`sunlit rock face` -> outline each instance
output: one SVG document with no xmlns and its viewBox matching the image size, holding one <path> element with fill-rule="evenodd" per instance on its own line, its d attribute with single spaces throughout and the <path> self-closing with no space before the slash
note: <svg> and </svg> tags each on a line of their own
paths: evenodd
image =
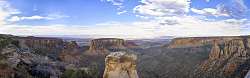
<svg viewBox="0 0 250 78">
<path fill-rule="evenodd" d="M 198 37 L 182 38 L 176 38 L 171 41 L 170 45 L 166 46 L 169 48 L 178 48 L 193 47 L 197 47 L 207 45 L 212 45 L 214 41 L 217 41 L 217 43 L 222 43 L 226 41 L 229 41 L 235 39 L 242 39 L 242 37 L 238 36 L 231 36 L 233 37 L 227 36 L 229 37 Z"/>
<path fill-rule="evenodd" d="M 107 54 L 109 52 L 119 51 L 121 49 L 125 49 L 125 40 L 116 38 L 102 38 L 100 39 L 96 39 L 92 40 L 90 45 L 89 52 L 91 54 Z"/>
<path fill-rule="evenodd" d="M 249 38 L 245 37 L 245 38 L 238 39 L 234 39 L 229 41 L 224 41 L 224 43 L 219 43 L 221 42 L 214 41 L 209 57 L 205 62 L 201 64 L 200 69 L 200 71 L 208 76 L 211 75 L 219 75 L 214 77 L 216 77 L 220 76 L 221 77 L 230 77 L 239 78 L 243 78 L 250 68 L 250 52 L 248 44 L 249 42 Z"/>
<path fill-rule="evenodd" d="M 216 41 L 214 44 L 211 51 L 209 58 L 211 60 L 223 58 L 229 58 L 230 56 L 245 57 L 247 56 L 247 46 L 243 44 L 246 42 L 244 40 L 236 39 L 238 40 L 234 40 L 228 41 L 223 44 L 218 44 Z"/>
<path fill-rule="evenodd" d="M 114 53 L 110 53 L 107 57 L 106 55 L 105 62 L 105 69 L 104 73 L 103 78 L 139 78 L 136 70 L 136 61 L 137 57 L 136 55 L 124 52 L 112 52 Z"/>
</svg>

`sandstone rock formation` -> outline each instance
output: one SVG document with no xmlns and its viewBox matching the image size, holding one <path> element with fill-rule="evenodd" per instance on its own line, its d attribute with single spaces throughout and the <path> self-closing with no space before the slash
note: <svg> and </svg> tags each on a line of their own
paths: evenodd
<svg viewBox="0 0 250 78">
<path fill-rule="evenodd" d="M 21 48 L 25 48 L 38 49 L 45 49 L 49 51 L 53 51 L 55 49 L 62 48 L 63 46 L 63 41 L 62 39 L 54 38 L 38 37 L 28 36 L 30 37 L 20 37 L 18 38 L 19 42 L 19 46 L 20 44 Z"/>
<path fill-rule="evenodd" d="M 139 78 L 137 74 L 136 67 L 136 59 L 137 59 L 136 55 L 124 52 L 113 52 L 115 53 L 110 53 L 107 57 L 106 55 L 105 64 L 105 71 L 103 77 L 104 78 Z"/>
<path fill-rule="evenodd" d="M 244 76 L 250 68 L 250 64 L 248 63 L 250 59 L 250 52 L 249 47 L 247 43 L 249 42 L 247 37 L 239 39 L 234 39 L 227 41 L 226 41 L 223 43 L 222 43 L 215 41 L 214 42 L 213 46 L 209 55 L 209 59 L 204 62 L 200 67 L 200 71 L 204 74 L 208 75 L 208 76 L 213 74 L 214 75 L 219 75 L 222 77 L 229 77 L 240 78 L 244 77 Z"/>
<path fill-rule="evenodd" d="M 119 51 L 121 49 L 125 49 L 125 40 L 121 39 L 113 38 L 103 38 L 99 39 L 96 39 L 92 40 L 90 45 L 89 52 L 92 54 L 106 54 L 111 51 Z"/>
<path fill-rule="evenodd" d="M 39 37 L 28 36 L 30 37 L 19 37 L 15 38 L 19 41 L 20 48 L 24 50 L 28 50 L 28 52 L 33 52 L 40 55 L 45 56 L 47 56 L 52 59 L 57 59 L 58 57 L 57 55 L 62 51 L 63 47 L 63 43 L 64 43 L 62 39 L 56 38 Z"/>
<path fill-rule="evenodd" d="M 74 64 L 79 63 L 80 56 L 81 54 L 80 55 L 81 51 L 80 53 L 80 48 L 76 42 L 74 41 L 70 41 L 72 42 L 64 42 L 64 47 L 62 51 L 61 53 L 60 51 L 59 57 L 61 61 L 68 63 Z"/>
<path fill-rule="evenodd" d="M 182 38 L 176 38 L 171 41 L 170 45 L 167 45 L 167 47 L 172 48 L 179 48 L 192 47 L 196 47 L 200 46 L 209 45 L 213 44 L 214 41 L 217 41 L 217 43 L 222 43 L 226 41 L 229 41 L 235 39 L 242 39 L 242 37 L 238 36 L 227 36 L 225 37 L 198 37 Z"/>
<path fill-rule="evenodd" d="M 214 44 L 212 48 L 211 53 L 209 58 L 210 60 L 224 58 L 228 58 L 234 54 L 235 54 L 235 58 L 236 56 L 239 57 L 246 57 L 247 55 L 247 47 L 244 43 L 246 42 L 243 40 L 238 39 L 234 40 L 228 41 L 223 44 L 221 44 L 221 45 L 216 42 Z"/>
</svg>

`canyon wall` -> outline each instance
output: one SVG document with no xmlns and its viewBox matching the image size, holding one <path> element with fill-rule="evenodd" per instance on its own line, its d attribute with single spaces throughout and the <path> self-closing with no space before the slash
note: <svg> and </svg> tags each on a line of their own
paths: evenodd
<svg viewBox="0 0 250 78">
<path fill-rule="evenodd" d="M 215 41 L 214 40 L 213 45 L 208 59 L 201 64 L 199 69 L 200 75 L 208 75 L 206 76 L 212 75 L 216 75 L 222 77 L 226 77 L 243 78 L 246 74 L 247 72 L 250 68 L 250 55 L 249 42 L 249 38 L 247 37 L 241 37 L 243 38 L 239 39 L 238 38 L 227 41 L 225 41 L 222 43 Z"/>
<path fill-rule="evenodd" d="M 204 47 L 211 48 L 210 53 L 206 59 L 199 64 L 196 71 L 195 72 L 196 75 L 193 77 L 202 78 L 241 78 L 245 77 L 245 76 L 250 69 L 250 36 L 226 36 L 222 37 L 197 37 L 181 38 L 177 38 L 172 40 L 170 44 L 163 46 L 171 49 L 172 48 L 193 48 L 202 46 Z"/>
<path fill-rule="evenodd" d="M 197 47 L 207 45 L 212 45 L 214 41 L 217 41 L 217 43 L 223 43 L 225 41 L 229 41 L 235 39 L 242 39 L 242 37 L 238 36 L 226 36 L 224 37 L 197 37 L 181 38 L 177 38 L 173 39 L 169 45 L 166 47 L 173 48 L 178 48 L 193 47 Z"/>
<path fill-rule="evenodd" d="M 136 70 L 136 59 L 137 59 L 136 55 L 124 52 L 112 52 L 114 53 L 110 53 L 107 57 L 106 55 L 105 64 L 105 69 L 104 73 L 103 78 L 139 78 Z"/>
<path fill-rule="evenodd" d="M 90 47 L 87 53 L 90 54 L 108 54 L 110 52 L 114 52 L 123 50 L 127 50 L 129 48 L 135 48 L 138 46 L 135 43 L 131 42 L 127 42 L 126 40 L 115 38 L 101 38 L 99 39 L 93 39 L 91 42 Z"/>
<path fill-rule="evenodd" d="M 50 51 L 54 51 L 55 49 L 57 50 L 63 48 L 63 41 L 62 39 L 54 38 L 39 37 L 35 37 L 29 36 L 31 37 L 20 37 L 18 38 L 20 46 L 23 48 L 39 49 L 41 49 L 46 50 L 50 52 Z"/>
<path fill-rule="evenodd" d="M 62 50 L 59 55 L 60 60 L 67 63 L 74 64 L 79 64 L 80 57 L 82 52 L 80 51 L 80 47 L 78 45 L 75 41 L 70 41 L 72 42 L 64 42 L 64 46 Z"/>
</svg>

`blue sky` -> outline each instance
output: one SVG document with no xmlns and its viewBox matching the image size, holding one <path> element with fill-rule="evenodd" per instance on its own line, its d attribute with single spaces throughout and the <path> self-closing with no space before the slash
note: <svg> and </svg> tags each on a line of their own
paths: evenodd
<svg viewBox="0 0 250 78">
<path fill-rule="evenodd" d="M 55 24 L 53 23 L 72 25 L 88 25 L 110 21 L 116 21 L 129 22 L 134 21 L 139 19 L 137 18 L 136 18 L 134 14 L 126 14 L 118 15 L 117 12 L 117 6 L 112 6 L 112 3 L 108 2 L 104 2 L 99 0 L 9 0 L 10 4 L 17 9 L 22 12 L 21 16 L 34 16 L 32 15 L 46 16 L 54 13 L 69 16 L 69 18 L 64 18 L 51 21 L 52 20 L 28 20 L 20 21 L 17 23 L 22 24 L 32 24 L 35 22 L 36 26 L 38 24 L 51 24 L 49 23 Z M 133 0 L 126 2 L 128 5 L 129 6 L 123 9 L 125 10 L 130 10 L 134 9 L 132 7 L 137 5 L 139 1 Z"/>
<path fill-rule="evenodd" d="M 108 37 L 131 38 L 155 38 L 163 36 L 175 36 L 179 37 L 188 36 L 214 36 L 249 35 L 250 29 L 250 23 L 249 21 L 250 17 L 250 13 L 249 9 L 250 5 L 250 0 L 0 0 L 0 33 L 6 34 L 23 35 L 87 35 L 93 37 Z"/>
</svg>

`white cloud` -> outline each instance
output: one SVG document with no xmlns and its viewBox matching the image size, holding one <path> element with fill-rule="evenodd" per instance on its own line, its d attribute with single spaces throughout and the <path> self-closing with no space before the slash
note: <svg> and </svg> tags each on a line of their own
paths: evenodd
<svg viewBox="0 0 250 78">
<path fill-rule="evenodd" d="M 37 26 L 36 26 L 14 25 L 4 26 L 0 28 L 0 33 L 5 33 L 17 35 L 89 35 L 92 37 L 96 38 L 107 37 L 128 38 L 154 38 L 162 36 L 215 36 L 225 36 L 238 35 L 243 33 L 241 26 L 245 20 L 244 18 L 240 21 L 233 19 L 229 20 L 217 21 L 205 21 L 194 17 L 188 16 L 184 16 L 182 17 L 162 17 L 161 19 L 148 21 L 139 21 L 131 23 L 110 22 L 98 24 L 91 26 L 71 26 L 59 25 Z M 177 24 L 160 24 L 165 20 L 169 20 L 167 19 L 172 19 L 176 21 Z M 232 22 L 236 22 L 233 25 Z"/>
<path fill-rule="evenodd" d="M 2 25 L 7 24 L 6 19 L 13 14 L 19 14 L 20 12 L 16 9 L 12 8 L 9 3 L 5 0 L 0 0 L 0 25 Z"/>
<path fill-rule="evenodd" d="M 137 13 L 143 15 L 160 16 L 168 16 L 179 15 L 183 15 L 188 12 L 189 12 L 190 2 L 190 0 L 141 0 L 141 2 L 142 4 L 135 7 L 134 9 L 134 13 Z"/>
<path fill-rule="evenodd" d="M 120 15 L 127 12 L 128 11 L 124 10 L 124 5 L 123 7 L 125 0 L 100 0 L 103 2 L 108 2 L 112 3 L 112 5 L 116 6 L 118 11 L 117 14 Z"/>
<path fill-rule="evenodd" d="M 170 34 L 178 36 L 218 36 L 235 35 L 239 35 L 241 32 L 240 28 L 240 24 L 234 24 L 228 23 L 224 21 L 206 21 L 189 16 L 185 16 L 187 17 L 177 18 L 176 17 L 176 21 L 180 24 L 170 25 L 164 25 L 165 27 L 159 29 L 165 29 L 165 31 L 163 30 L 166 34 Z"/>
<path fill-rule="evenodd" d="M 110 2 L 114 5 L 119 6 L 123 5 L 124 0 L 102 0 L 100 1 L 105 1 Z"/>
<path fill-rule="evenodd" d="M 224 16 L 228 17 L 229 15 L 227 13 L 223 13 L 219 11 L 217 10 L 219 9 L 209 8 L 205 8 L 201 10 L 193 8 L 191 8 L 191 11 L 198 14 L 205 15 L 210 15 L 218 17 L 219 16 Z"/>
<path fill-rule="evenodd" d="M 20 14 L 21 14 L 21 12 L 14 8 L 9 4 L 8 0 L 0 0 L 0 25 L 3 25 L 8 23 L 9 22 L 14 22 L 24 20 L 39 20 L 43 19 L 47 20 L 51 20 L 63 18 L 70 17 L 65 15 L 58 13 L 50 13 L 49 15 L 45 16 L 34 15 L 32 16 L 14 16 Z"/>
<path fill-rule="evenodd" d="M 14 16 L 6 20 L 12 22 L 20 21 L 21 20 L 18 16 Z"/>
<path fill-rule="evenodd" d="M 19 17 L 23 20 L 26 20 L 24 19 L 31 20 L 36 20 L 45 19 L 49 20 L 54 18 L 40 16 L 36 15 L 35 16 L 25 17 Z"/>
<path fill-rule="evenodd" d="M 245 5 L 243 0 L 229 0 L 228 3 L 222 3 L 217 5 L 217 10 L 221 13 L 225 13 L 229 15 L 234 18 L 244 18 L 246 14 L 247 10 L 248 12 L 248 7 Z"/>
<path fill-rule="evenodd" d="M 51 14 L 47 16 L 42 16 L 36 15 L 27 17 L 25 16 L 13 16 L 10 18 L 6 20 L 10 22 L 15 22 L 23 20 L 52 20 L 64 18 L 70 17 L 68 16 L 55 14 Z"/>
<path fill-rule="evenodd" d="M 108 37 L 127 38 L 150 38 L 152 37 L 154 33 L 152 32 L 147 32 L 144 28 L 146 27 L 142 26 L 138 26 L 133 24 L 126 24 L 118 23 L 114 24 L 108 23 L 105 25 L 106 24 L 101 24 L 94 26 L 72 26 L 58 25 L 40 26 L 34 26 L 18 25 L 14 25 L 4 26 L 0 28 L 0 33 L 10 34 L 19 35 L 90 35 L 90 36 L 95 38 L 100 37 Z M 51 32 L 52 31 L 54 32 Z"/>
<path fill-rule="evenodd" d="M 246 24 L 247 19 L 232 19 L 234 18 L 229 19 L 216 21 L 212 20 L 206 20 L 207 18 L 192 16 L 185 14 L 188 13 L 190 8 L 190 0 L 141 0 L 142 4 L 135 7 L 134 10 L 137 17 L 146 19 L 142 21 L 137 21 L 128 23 L 114 22 L 109 22 L 88 26 L 76 26 L 56 25 L 40 26 L 18 25 L 7 25 L 0 27 L 0 33 L 12 34 L 17 35 L 90 35 L 93 37 L 107 37 L 128 38 L 155 38 L 161 36 L 227 36 L 244 34 L 249 32 L 250 28 L 249 29 L 250 23 Z M 20 16 L 14 16 L 8 20 L 11 21 L 16 21 L 25 20 L 42 19 L 63 18 L 68 16 L 62 16 L 59 14 L 53 14 L 46 16 L 32 16 L 28 17 Z M 219 9 L 207 8 L 199 10 L 197 9 L 191 8 L 191 10 L 199 14 L 214 15 L 221 16 L 221 14 L 229 14 L 225 12 L 220 8 Z M 2 16 L 8 17 L 11 15 L 7 15 L 11 12 L 7 12 L 7 14 Z M 246 30 L 242 29 L 242 26 L 246 26 L 245 29 Z M 120 6 L 122 4 L 113 4 Z M 113 0 L 107 0 L 112 2 Z M 150 19 L 151 16 L 154 19 Z M 1 9 L 0 12 L 1 15 Z"/>
<path fill-rule="evenodd" d="M 116 13 L 119 15 L 126 13 L 128 12 L 125 10 L 120 12 Z"/>
<path fill-rule="evenodd" d="M 243 25 L 247 24 L 248 20 L 246 19 L 225 19 L 227 20 L 223 20 L 227 23 L 239 25 Z"/>
</svg>

